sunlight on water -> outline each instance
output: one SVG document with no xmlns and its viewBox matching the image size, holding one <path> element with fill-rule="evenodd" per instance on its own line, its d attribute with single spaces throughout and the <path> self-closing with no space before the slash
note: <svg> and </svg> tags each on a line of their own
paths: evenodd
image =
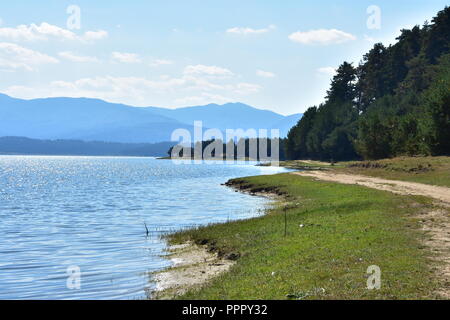
<svg viewBox="0 0 450 320">
<path fill-rule="evenodd" d="M 161 233 L 195 225 L 251 217 L 261 213 L 268 200 L 239 193 L 220 185 L 230 178 L 282 172 L 283 168 L 257 167 L 243 163 L 198 165 L 192 164 L 175 165 L 171 162 L 146 158 L 70 157 L 42 157 L 0 156 L 0 299 L 140 299 L 146 297 L 146 290 L 153 288 L 149 273 L 167 266 L 169 262 L 162 258 L 164 243 L 158 239 Z M 81 270 L 81 289 L 68 289 L 66 269 L 70 266 L 79 266 Z M 144 223 L 148 226 L 150 233 L 147 238 Z"/>
</svg>

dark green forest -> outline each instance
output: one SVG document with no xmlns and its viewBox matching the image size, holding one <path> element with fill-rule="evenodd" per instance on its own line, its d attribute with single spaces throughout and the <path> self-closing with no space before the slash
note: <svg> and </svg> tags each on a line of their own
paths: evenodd
<svg viewBox="0 0 450 320">
<path fill-rule="evenodd" d="M 0 154 L 21 155 L 66 155 L 89 156 L 163 156 L 168 148 L 174 145 L 174 142 L 164 142 L 151 144 L 149 143 L 122 143 L 95 141 L 65 140 L 46 140 L 32 139 L 24 137 L 0 137 Z"/>
<path fill-rule="evenodd" d="M 213 139 L 205 141 L 199 141 L 183 148 L 183 144 L 178 144 L 170 148 L 167 153 L 169 157 L 175 157 L 191 159 L 206 159 L 241 160 L 244 158 L 251 160 L 260 161 L 268 160 L 271 158 L 281 160 L 285 160 L 284 147 L 285 140 L 281 139 L 259 138 L 240 138 L 235 140 L 231 140 L 227 143 L 225 143 L 219 139 Z M 274 150 L 278 152 L 278 154 L 272 154 L 272 144 L 275 143 Z M 199 154 L 196 156 L 196 149 Z M 279 148 L 275 147 L 278 143 Z"/>
<path fill-rule="evenodd" d="M 310 107 L 296 126 L 291 129 L 285 142 L 286 156 L 290 159 L 311 159 L 333 161 L 360 159 L 373 159 L 388 158 L 403 155 L 450 155 L 450 58 L 449 49 L 450 27 L 450 7 L 445 7 L 430 23 L 426 22 L 422 27 L 416 26 L 410 30 L 402 30 L 395 44 L 387 47 L 378 42 L 363 58 L 357 67 L 345 61 L 338 69 L 332 80 L 324 102 L 318 106 Z"/>
</svg>

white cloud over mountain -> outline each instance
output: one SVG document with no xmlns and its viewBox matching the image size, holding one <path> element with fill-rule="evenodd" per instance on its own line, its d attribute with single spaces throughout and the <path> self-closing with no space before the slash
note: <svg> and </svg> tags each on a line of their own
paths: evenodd
<svg viewBox="0 0 450 320">
<path fill-rule="evenodd" d="M 219 104 L 224 103 L 226 103 L 233 100 L 218 94 L 213 94 L 204 92 L 197 96 L 189 96 L 182 98 L 175 99 L 174 102 L 177 105 L 195 105 L 200 104 L 215 103 Z"/>
<path fill-rule="evenodd" d="M 337 29 L 320 29 L 316 30 L 312 30 L 304 32 L 298 31 L 293 33 L 289 35 L 289 39 L 294 42 L 303 44 L 308 45 L 322 45 L 339 44 L 358 39 L 356 37 L 356 36 Z"/>
<path fill-rule="evenodd" d="M 263 88 L 256 84 L 230 81 L 230 78 L 209 78 L 202 75 L 184 74 L 179 77 L 172 77 L 168 76 L 155 79 L 150 79 L 142 77 L 117 77 L 113 76 L 91 77 L 83 78 L 73 81 L 60 80 L 41 85 L 37 87 L 17 86 L 9 86 L 4 92 L 12 96 L 29 99 L 41 97 L 57 97 L 61 96 L 70 97 L 83 97 L 96 98 L 125 103 L 140 105 L 144 104 L 152 98 L 170 95 L 176 93 L 182 97 L 174 98 L 175 103 L 189 104 L 189 102 L 196 103 L 212 101 L 219 102 L 232 101 L 223 97 L 230 97 L 237 99 L 243 96 L 253 94 L 258 92 Z"/>
</svg>

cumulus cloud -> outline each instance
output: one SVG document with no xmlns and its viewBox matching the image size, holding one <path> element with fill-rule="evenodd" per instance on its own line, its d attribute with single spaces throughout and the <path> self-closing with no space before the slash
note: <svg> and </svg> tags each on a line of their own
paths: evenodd
<svg viewBox="0 0 450 320">
<path fill-rule="evenodd" d="M 261 70 L 257 70 L 256 74 L 261 77 L 266 78 L 272 78 L 276 76 L 274 73 L 266 71 Z"/>
<path fill-rule="evenodd" d="M 79 35 L 69 30 L 44 22 L 39 25 L 35 24 L 25 25 L 20 25 L 16 27 L 6 27 L 0 28 L 0 37 L 14 41 L 34 41 L 55 39 L 59 40 L 63 40 L 88 42 L 105 38 L 109 35 L 105 30 L 92 31 L 88 31 L 81 35 Z"/>
<path fill-rule="evenodd" d="M 167 76 L 150 79 L 142 77 L 116 77 L 110 76 L 83 78 L 73 81 L 61 80 L 39 85 L 35 87 L 19 86 L 11 86 L 2 91 L 7 94 L 16 97 L 28 99 L 46 97 L 81 97 L 96 98 L 104 100 L 137 105 L 153 105 L 158 98 L 166 100 L 168 96 L 173 97 L 178 105 L 215 102 L 220 103 L 240 100 L 243 96 L 256 93 L 261 89 L 260 85 L 249 83 L 230 83 L 230 78 L 207 78 L 197 75 L 183 75 L 179 77 L 171 77 Z"/>
<path fill-rule="evenodd" d="M 193 75 L 200 75 L 219 76 L 232 76 L 233 74 L 231 71 L 225 68 L 215 66 L 197 65 L 190 65 L 184 68 L 184 74 Z"/>
<path fill-rule="evenodd" d="M 0 68 L 10 70 L 23 69 L 28 71 L 32 71 L 36 70 L 38 66 L 45 64 L 54 64 L 60 62 L 55 58 L 50 56 L 18 45 L 13 43 L 4 42 L 0 42 Z"/>
<path fill-rule="evenodd" d="M 318 69 L 317 68 L 318 73 L 325 75 L 331 76 L 335 74 L 336 72 L 336 68 L 330 67 L 322 67 Z"/>
<path fill-rule="evenodd" d="M 9 86 L 3 93 L 16 97 L 31 99 L 45 97 L 79 97 L 96 98 L 111 101 L 135 104 L 146 104 L 146 98 L 160 92 L 167 92 L 164 90 L 177 87 L 176 83 L 172 83 L 172 79 L 165 81 L 152 81 L 144 78 L 136 77 L 117 77 L 108 76 L 104 77 L 83 78 L 73 81 L 66 81 L 60 80 L 34 87 L 20 86 Z"/>
<path fill-rule="evenodd" d="M 266 33 L 276 28 L 274 25 L 271 25 L 266 28 L 259 29 L 255 29 L 247 27 L 234 27 L 226 30 L 227 33 L 235 34 L 244 35 L 261 34 Z"/>
<path fill-rule="evenodd" d="M 125 63 L 139 63 L 142 61 L 141 60 L 138 54 L 133 53 L 113 52 L 111 56 L 112 60 L 116 62 Z"/>
<path fill-rule="evenodd" d="M 298 31 L 288 36 L 291 41 L 307 45 L 320 45 L 339 44 L 344 43 L 350 41 L 356 40 L 356 36 L 346 32 L 335 29 L 318 29 L 304 32 Z"/>
<path fill-rule="evenodd" d="M 69 51 L 65 51 L 63 52 L 59 52 L 58 55 L 63 58 L 73 62 L 87 63 L 92 62 L 99 62 L 99 61 L 96 57 L 84 56 L 77 55 Z"/>
</svg>

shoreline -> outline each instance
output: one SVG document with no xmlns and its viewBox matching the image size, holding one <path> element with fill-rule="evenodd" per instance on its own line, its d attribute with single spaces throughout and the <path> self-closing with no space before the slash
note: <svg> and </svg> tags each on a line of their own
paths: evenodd
<svg viewBox="0 0 450 320">
<path fill-rule="evenodd" d="M 195 290 L 206 284 L 215 278 L 229 271 L 237 262 L 240 257 L 240 253 L 230 252 L 224 252 L 216 248 L 215 243 L 205 240 L 194 242 L 188 241 L 178 244 L 172 244 L 168 243 L 165 258 L 172 261 L 172 265 L 161 270 L 152 273 L 152 281 L 156 284 L 156 289 L 152 290 L 150 300 L 165 300 L 176 299 L 191 290 Z M 245 193 L 252 196 L 261 197 L 271 200 L 270 206 L 274 206 L 277 202 L 280 203 L 284 200 L 285 194 L 276 191 L 272 189 L 253 190 L 245 187 L 235 179 L 231 179 L 222 185 L 232 188 L 237 192 Z M 269 208 L 265 208 L 263 215 L 267 214 Z M 239 221 L 257 218 L 258 217 L 236 220 Z"/>
<path fill-rule="evenodd" d="M 176 266 L 159 272 L 167 282 L 181 276 L 190 277 L 189 270 L 201 273 L 201 281 L 194 281 L 178 290 L 164 290 L 158 298 L 169 299 L 285 299 L 289 297 L 306 297 L 313 299 L 382 299 L 415 297 L 437 299 L 449 296 L 443 277 L 448 274 L 444 261 L 448 247 L 442 239 L 443 234 L 435 233 L 436 224 L 443 224 L 448 210 L 436 208 L 436 203 L 429 199 L 408 195 L 397 195 L 352 184 L 348 185 L 316 180 L 311 177 L 304 177 L 289 173 L 274 175 L 232 179 L 224 185 L 254 196 L 263 196 L 273 200 L 273 208 L 267 208 L 260 217 L 201 227 L 168 235 L 168 244 L 189 244 L 190 250 L 198 255 L 213 254 L 207 259 L 223 259 L 226 254 L 233 253 L 236 257 L 229 266 L 217 272 L 213 271 L 209 273 L 199 268 L 208 268 L 208 261 L 197 263 L 193 260 L 184 262 L 191 265 L 181 269 Z M 311 251 L 298 248 L 287 259 L 283 257 L 282 264 L 287 263 L 286 267 L 270 267 L 266 265 L 291 246 L 320 247 L 325 244 L 337 255 L 335 259 L 351 260 L 345 270 L 352 270 L 351 274 L 359 284 L 359 294 L 345 292 L 345 283 L 332 288 L 333 283 L 321 284 L 325 292 L 307 282 L 316 283 L 315 274 L 333 270 L 319 267 L 330 263 Z M 364 275 L 365 269 L 353 270 L 356 266 L 352 259 L 370 264 L 382 264 L 388 271 L 385 277 L 391 276 L 388 292 L 365 292 L 359 277 Z M 272 283 L 276 279 L 283 279 L 277 276 L 296 265 L 305 270 L 295 277 L 289 276 L 282 281 L 282 286 L 295 287 L 302 283 L 295 293 L 283 293 L 283 289 L 275 290 L 279 283 Z M 351 240 L 347 243 L 348 236 L 339 241 L 333 238 L 342 234 L 351 234 L 358 239 L 361 233 L 367 233 L 363 239 L 378 239 L 376 248 L 367 244 L 358 249 L 352 248 L 360 241 Z M 259 292 L 245 284 L 249 278 L 261 283 L 266 289 Z M 345 205 L 345 216 L 339 214 L 339 220 L 334 220 L 331 209 L 335 205 L 342 209 Z M 262 280 L 257 270 L 269 268 L 267 276 Z M 168 259 L 183 259 L 176 254 L 169 254 Z M 332 233 L 322 233 L 321 228 L 334 229 Z M 291 237 L 301 237 L 293 243 L 289 241 Z M 302 232 L 313 234 L 303 239 Z M 287 226 L 283 237 L 283 225 L 287 220 Z M 315 260 L 319 260 L 318 267 L 310 263 Z M 367 201 L 373 202 L 376 206 L 368 205 Z M 341 231 L 335 230 L 337 226 L 341 226 Z M 296 230 L 303 230 L 298 236 Z M 267 246 L 274 241 L 268 251 Z M 294 269 L 288 272 L 300 272 Z M 324 195 L 330 193 L 331 198 Z M 422 276 L 417 277 L 416 271 Z M 354 204 L 344 204 L 349 201 Z M 347 280 L 343 278 L 336 282 Z"/>
</svg>

